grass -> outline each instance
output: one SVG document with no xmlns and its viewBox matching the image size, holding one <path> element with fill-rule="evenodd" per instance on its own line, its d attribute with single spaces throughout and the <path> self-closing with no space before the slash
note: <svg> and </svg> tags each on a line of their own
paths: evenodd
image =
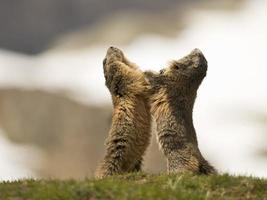
<svg viewBox="0 0 267 200">
<path fill-rule="evenodd" d="M 82 180 L 68 180 L 64 181 L 56 180 L 23 180 L 12 182 L 4 182 L 0 183 L 0 199 L 7 200 L 70 200 L 77 199 L 81 200 L 96 199 L 136 200 L 147 199 L 151 199 L 155 200 L 160 199 L 173 200 L 171 199 L 186 200 L 193 200 L 212 199 L 210 200 L 225 199 L 233 200 L 240 199 L 244 199 L 267 200 L 267 180 L 263 179 L 248 177 L 236 177 L 225 174 L 226 175 L 210 176 L 200 176 L 188 174 L 174 175 L 167 175 L 163 174 L 159 175 L 152 175 L 139 173 L 137 174 L 128 174 L 121 176 L 116 176 L 101 180 L 88 179 Z"/>
</svg>

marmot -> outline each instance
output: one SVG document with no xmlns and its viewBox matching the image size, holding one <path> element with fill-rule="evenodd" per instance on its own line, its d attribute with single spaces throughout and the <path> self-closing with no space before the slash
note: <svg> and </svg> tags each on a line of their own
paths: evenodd
<svg viewBox="0 0 267 200">
<path fill-rule="evenodd" d="M 150 142 L 151 117 L 147 94 L 148 88 L 148 84 L 142 71 L 134 64 L 129 61 L 124 55 L 122 51 L 114 47 L 110 47 L 103 62 L 104 73 L 107 87 L 112 95 L 113 106 L 112 123 L 106 143 L 107 148 L 105 157 L 97 170 L 96 175 L 97 178 L 101 178 L 112 175 L 141 170 L 142 158 Z"/>
<path fill-rule="evenodd" d="M 169 173 L 174 173 L 186 171 L 202 174 L 212 174 L 217 172 L 203 157 L 199 149 L 195 130 L 193 125 L 193 121 L 192 117 L 193 107 L 199 86 L 206 75 L 207 67 L 207 62 L 204 56 L 200 50 L 195 49 L 188 55 L 179 60 L 171 62 L 169 66 L 158 73 L 150 72 L 152 71 L 144 72 L 151 86 L 150 102 L 151 112 L 157 123 L 157 135 L 160 146 L 167 159 L 167 168 Z"/>
</svg>

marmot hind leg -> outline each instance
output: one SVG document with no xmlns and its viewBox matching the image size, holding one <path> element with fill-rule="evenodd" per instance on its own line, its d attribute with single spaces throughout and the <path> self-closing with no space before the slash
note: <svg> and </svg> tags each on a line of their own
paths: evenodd
<svg viewBox="0 0 267 200">
<path fill-rule="evenodd" d="M 142 160 L 138 160 L 131 171 L 132 172 L 137 172 L 141 171 L 142 165 Z"/>
</svg>

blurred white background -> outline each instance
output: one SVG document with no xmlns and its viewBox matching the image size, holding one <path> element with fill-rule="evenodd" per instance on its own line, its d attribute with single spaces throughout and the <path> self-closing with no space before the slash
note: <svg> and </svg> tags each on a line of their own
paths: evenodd
<svg viewBox="0 0 267 200">
<path fill-rule="evenodd" d="M 144 70 L 152 69 L 157 71 L 165 66 L 169 60 L 181 58 L 195 48 L 201 49 L 206 57 L 209 65 L 207 76 L 200 87 L 194 110 L 194 121 L 197 132 L 200 148 L 204 155 L 220 172 L 240 175 L 250 175 L 262 177 L 267 177 L 267 81 L 266 77 L 267 73 L 266 49 L 267 43 L 267 2 L 262 0 L 243 1 L 236 5 L 230 1 L 229 5 L 212 3 L 208 1 L 198 4 L 190 3 L 181 20 L 180 15 L 165 19 L 170 27 L 177 20 L 185 26 L 176 30 L 158 23 L 159 29 L 164 28 L 164 33 L 149 31 L 136 34 L 130 41 L 119 43 L 120 34 L 131 32 L 132 17 L 129 17 L 129 25 L 122 24 L 119 16 L 123 17 L 126 13 L 116 14 L 113 25 L 112 20 L 106 24 L 102 22 L 101 29 L 108 36 L 110 31 L 110 38 L 101 42 L 88 43 L 87 33 L 91 41 L 94 35 L 90 31 L 83 29 L 63 37 L 47 50 L 37 54 L 31 55 L 4 49 L 0 49 L 0 86 L 6 93 L 7 89 L 25 91 L 43 91 L 49 94 L 58 94 L 86 107 L 107 107 L 107 113 L 111 114 L 110 108 L 111 104 L 110 95 L 104 84 L 104 78 L 102 70 L 102 61 L 108 47 L 112 45 L 117 46 L 123 50 L 130 60 L 134 61 Z M 5 119 L 9 112 L 6 108 L 8 98 L 0 94 L 0 111 L 5 110 L 0 116 L 0 126 L 3 130 L 0 135 L 0 179 L 5 180 L 26 177 L 45 177 L 50 176 L 64 178 L 90 176 L 103 153 L 104 147 L 101 142 L 108 132 L 103 132 L 97 149 L 80 149 L 85 156 L 76 161 L 77 166 L 71 165 L 60 175 L 62 159 L 68 164 L 65 158 L 69 151 L 75 151 L 75 145 L 80 144 L 79 137 L 75 135 L 75 127 L 73 133 L 66 132 L 72 137 L 59 137 L 60 150 L 54 147 L 49 149 L 31 140 L 17 139 L 23 138 L 27 130 L 26 126 L 31 126 L 32 120 L 26 125 L 28 115 L 39 109 L 33 108 L 19 117 L 15 116 L 14 120 L 19 121 L 24 118 L 25 123 L 14 123 L 20 131 L 14 131 L 19 137 L 13 135 L 13 123 L 12 118 Z M 163 171 L 165 164 L 160 151 L 150 150 L 158 148 L 154 141 L 146 157 L 145 170 L 151 172 Z M 85 129 L 88 139 L 94 141 L 94 134 L 100 134 Z M 15 111 L 20 99 L 15 94 L 11 99 L 18 98 L 11 107 Z M 148 15 L 148 24 L 157 23 L 152 20 L 158 19 L 153 15 Z M 81 162 L 92 162 L 92 165 L 85 164 L 80 168 Z M 47 122 L 45 126 L 58 126 Z M 72 172 L 76 170 L 82 170 L 79 174 Z M 108 131 L 108 119 L 100 119 L 105 120 Z M 96 33 L 96 40 L 102 41 Z M 51 159 L 51 154 L 56 154 L 55 158 Z M 155 164 L 160 162 L 159 167 L 155 168 Z M 37 129 L 32 132 L 38 135 Z M 52 114 L 57 111 L 51 109 Z M 93 155 L 100 149 L 100 153 Z M 168 36 L 170 30 L 172 36 Z M 83 158 L 89 157 L 89 161 Z"/>
</svg>

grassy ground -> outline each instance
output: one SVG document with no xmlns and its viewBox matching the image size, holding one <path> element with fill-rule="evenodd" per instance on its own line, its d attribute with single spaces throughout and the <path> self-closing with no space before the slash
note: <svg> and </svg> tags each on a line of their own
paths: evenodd
<svg viewBox="0 0 267 200">
<path fill-rule="evenodd" d="M 114 199 L 118 200 L 123 199 L 131 199 L 135 200 L 144 199 L 168 199 L 190 200 L 209 199 L 213 200 L 220 199 L 248 199 L 267 200 L 267 180 L 248 177 L 235 177 L 227 175 L 213 176 L 199 176 L 187 174 L 177 175 L 167 175 L 127 174 L 127 175 L 108 178 L 103 180 L 98 180 L 88 179 L 79 181 L 75 180 L 60 181 L 58 180 L 25 180 L 13 182 L 6 182 L 0 183 L 0 199 L 7 200 L 11 199 L 14 200 L 54 200 L 77 199 L 81 200 L 94 199 Z"/>
</svg>

